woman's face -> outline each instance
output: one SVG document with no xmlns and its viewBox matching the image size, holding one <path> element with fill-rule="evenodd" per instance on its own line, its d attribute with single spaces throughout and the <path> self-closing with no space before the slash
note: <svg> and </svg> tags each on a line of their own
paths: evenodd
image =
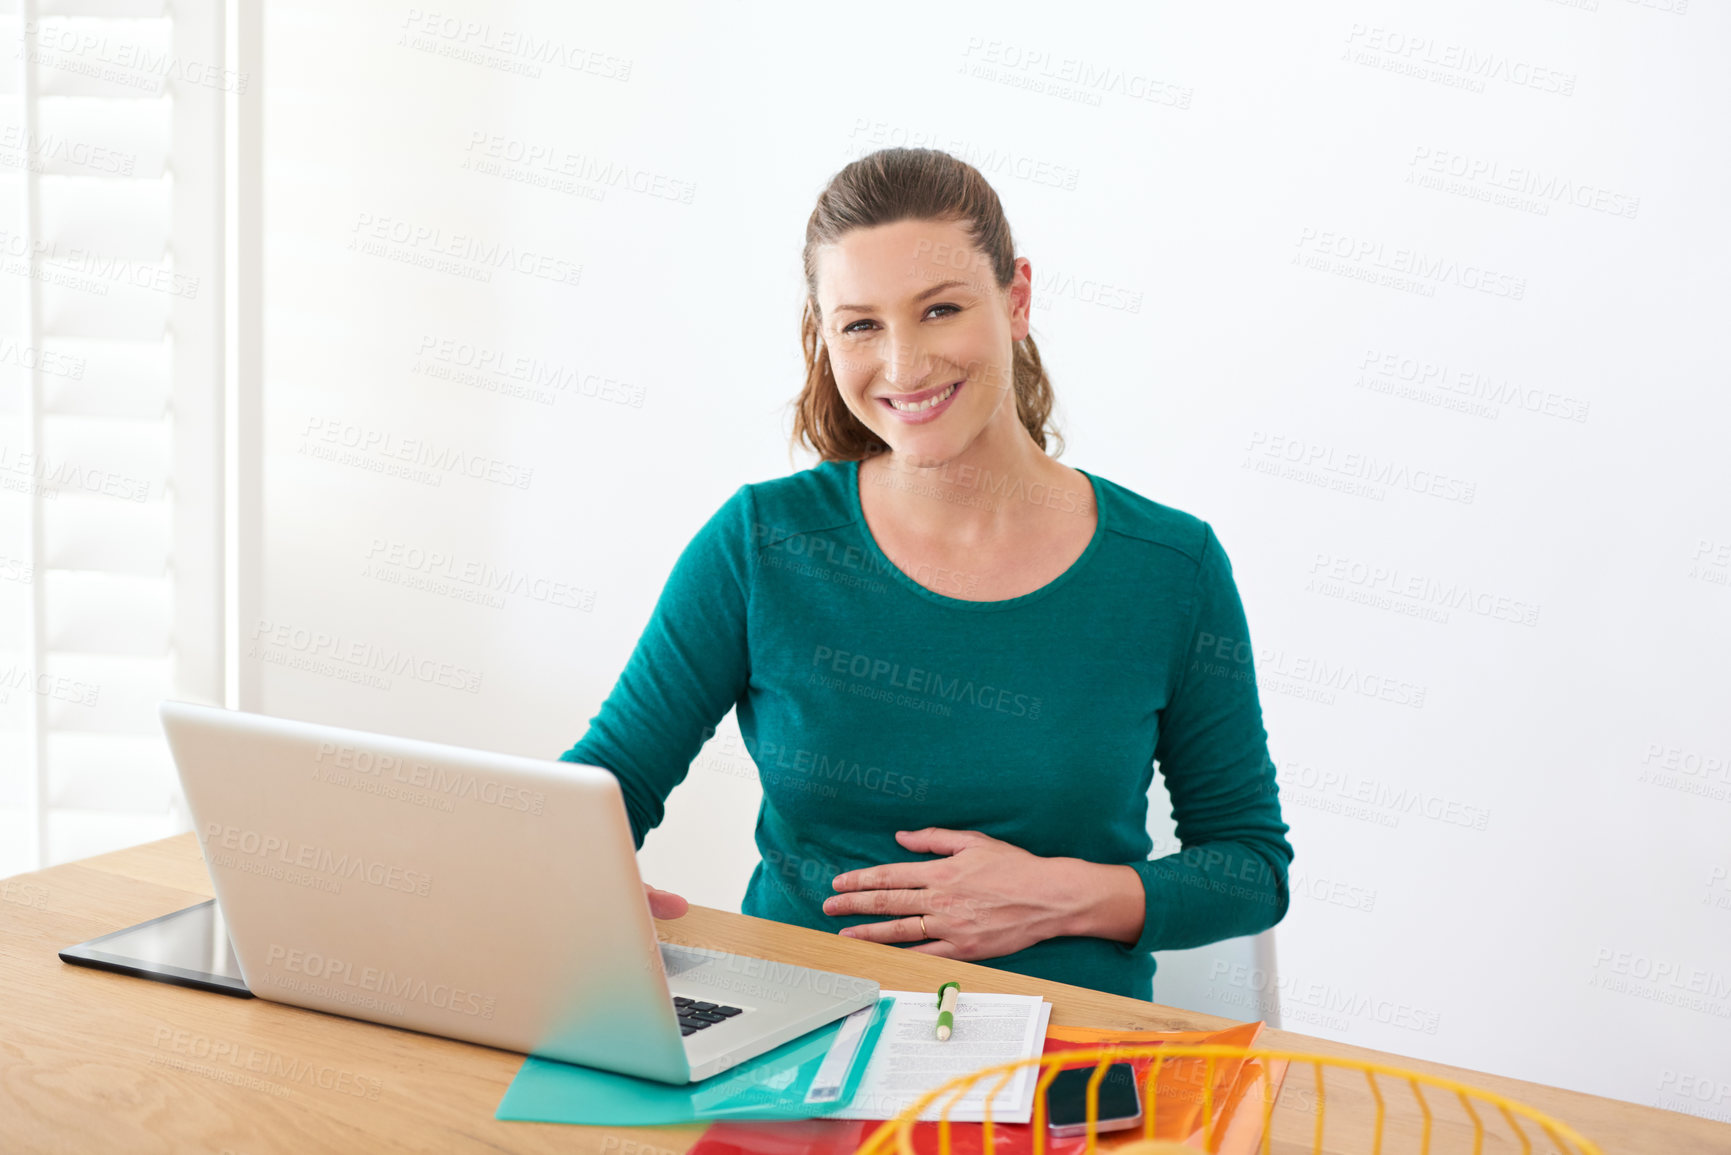
<svg viewBox="0 0 1731 1155">
<path fill-rule="evenodd" d="M 963 225 L 951 222 L 907 220 L 848 232 L 836 243 L 821 247 L 816 258 L 821 332 L 841 398 L 853 413 L 912 468 L 932 468 L 953 460 L 989 430 L 989 436 L 1008 435 L 1019 429 L 1013 386 L 1013 343 L 1027 336 L 1031 284 L 1029 261 L 1018 257 L 1010 287 L 998 288 L 988 259 L 973 248 Z"/>
</svg>

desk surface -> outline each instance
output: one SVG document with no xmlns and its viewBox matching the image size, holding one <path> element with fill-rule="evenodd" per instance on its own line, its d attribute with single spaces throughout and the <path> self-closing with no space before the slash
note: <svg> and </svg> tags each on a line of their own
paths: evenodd
<svg viewBox="0 0 1731 1155">
<path fill-rule="evenodd" d="M 199 902 L 212 894 L 195 837 L 189 834 L 4 880 L 0 898 L 0 1149 L 10 1152 L 304 1153 L 393 1151 L 609 1153 L 613 1155 L 676 1155 L 693 1145 L 704 1127 L 605 1129 L 496 1121 L 492 1113 L 522 1061 L 521 1055 L 253 999 L 242 1000 L 65 964 L 55 955 L 60 948 Z M 1053 1004 L 1051 1023 L 1121 1029 L 1195 1030 L 1227 1025 L 1226 1020 L 712 909 L 693 906 L 685 918 L 657 924 L 664 940 L 759 955 L 872 978 L 888 989 L 927 989 L 952 976 L 979 989 L 1041 994 Z M 1612 1152 L 1731 1152 L 1731 1127 L 1672 1112 L 1399 1057 L 1283 1031 L 1266 1031 L 1261 1045 L 1389 1062 L 1501 1093 L 1560 1119 Z M 1374 1104 L 1364 1082 L 1327 1077 L 1326 1152 L 1366 1152 Z M 1308 1069 L 1293 1067 L 1275 1112 L 1276 1152 L 1311 1151 L 1316 1095 Z M 1389 1097 L 1389 1150 L 1415 1150 L 1419 1111 L 1409 1098 Z M 1459 1150 L 1464 1117 L 1441 1102 L 1433 1150 Z"/>
</svg>

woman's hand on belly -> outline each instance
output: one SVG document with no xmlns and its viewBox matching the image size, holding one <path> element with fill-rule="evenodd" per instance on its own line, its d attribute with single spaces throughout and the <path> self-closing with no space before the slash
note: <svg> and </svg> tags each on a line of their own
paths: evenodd
<svg viewBox="0 0 1731 1155">
<path fill-rule="evenodd" d="M 1075 935 L 1096 936 L 1131 945 L 1141 936 L 1146 901 L 1140 877 L 1132 868 L 1064 857 L 1043 857 L 977 831 L 929 828 L 896 832 L 897 842 L 910 851 L 947 855 L 930 861 L 890 863 L 842 873 L 831 884 L 838 893 L 824 902 L 823 911 L 831 915 L 883 915 L 885 920 L 841 929 L 840 935 L 888 944 L 919 943 L 911 949 L 964 961 L 1007 956 L 1049 938 Z"/>
</svg>

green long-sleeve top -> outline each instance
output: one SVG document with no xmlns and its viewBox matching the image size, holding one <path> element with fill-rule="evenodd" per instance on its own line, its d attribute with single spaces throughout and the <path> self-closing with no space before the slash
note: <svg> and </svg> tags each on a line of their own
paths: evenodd
<svg viewBox="0 0 1731 1155">
<path fill-rule="evenodd" d="M 1049 939 L 981 964 L 1142 999 L 1151 998 L 1152 950 L 1188 948 L 1274 926 L 1288 909 L 1288 844 L 1256 689 L 1246 619 L 1225 552 L 1208 523 L 1089 473 L 1098 526 L 1080 558 L 1048 585 L 1013 599 L 971 602 L 931 590 L 897 568 L 875 543 L 861 510 L 857 462 L 827 462 L 784 478 L 739 487 L 682 551 L 627 665 L 585 734 L 561 759 L 609 769 L 619 780 L 637 846 L 664 816 L 664 802 L 731 706 L 764 790 L 754 835 L 761 857 L 743 896 L 743 913 L 832 932 L 885 916 L 824 914 L 836 874 L 872 865 L 940 857 L 902 849 L 894 832 L 930 827 L 976 830 L 1034 853 L 1133 866 L 1144 886 L 1146 919 L 1134 945 L 1078 935 Z M 1181 852 L 1152 859 L 1146 801 L 1156 761 L 1170 793 Z M 1088 495 L 986 485 L 981 496 L 1085 509 Z"/>
</svg>

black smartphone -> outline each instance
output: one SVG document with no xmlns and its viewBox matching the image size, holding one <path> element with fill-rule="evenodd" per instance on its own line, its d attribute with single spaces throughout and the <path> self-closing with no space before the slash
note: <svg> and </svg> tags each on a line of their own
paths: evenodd
<svg viewBox="0 0 1731 1155">
<path fill-rule="evenodd" d="M 1129 1062 L 1116 1062 L 1109 1066 L 1098 1087 L 1096 1133 L 1127 1129 L 1139 1125 L 1142 1119 L 1142 1106 L 1132 1066 Z M 1087 1131 L 1087 1089 L 1096 1067 L 1079 1067 L 1061 1071 L 1048 1086 L 1046 1102 L 1049 1128 L 1054 1136 L 1084 1135 Z"/>
</svg>

